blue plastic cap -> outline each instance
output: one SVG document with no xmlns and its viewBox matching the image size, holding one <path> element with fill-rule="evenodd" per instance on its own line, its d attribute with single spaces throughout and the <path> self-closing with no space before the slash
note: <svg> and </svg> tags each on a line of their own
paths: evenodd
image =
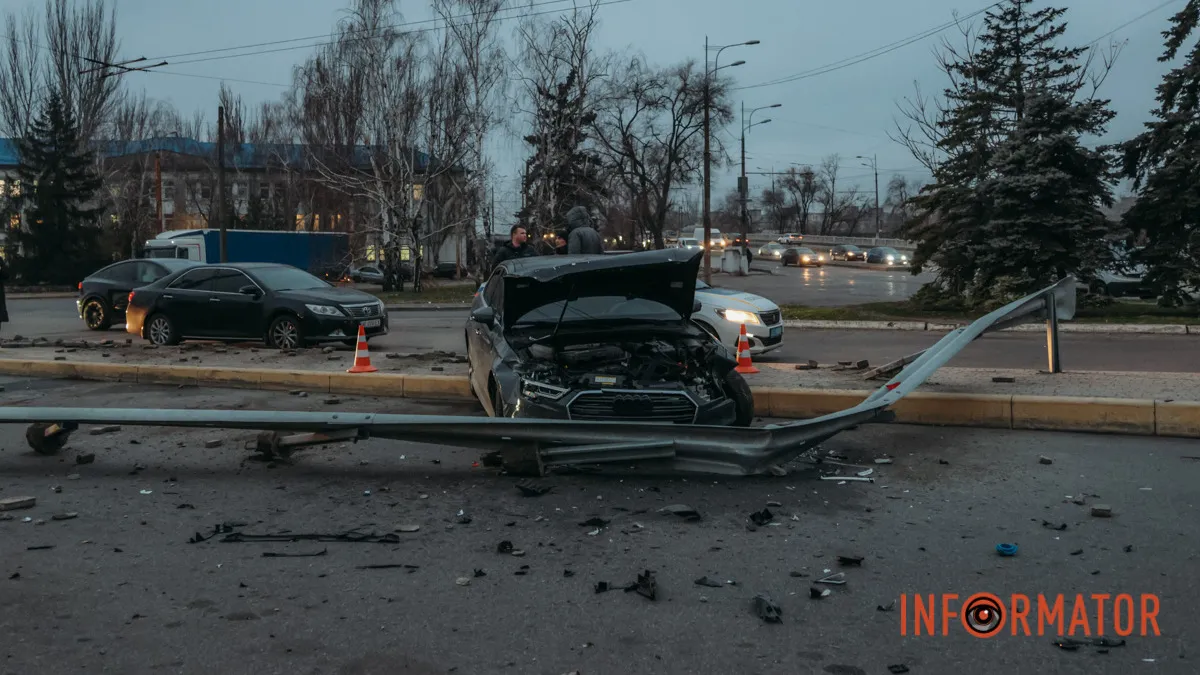
<svg viewBox="0 0 1200 675">
<path fill-rule="evenodd" d="M 1016 554 L 1018 550 L 1018 546 L 1015 544 L 1001 543 L 996 546 L 997 552 L 1002 556 L 1011 556 Z"/>
</svg>

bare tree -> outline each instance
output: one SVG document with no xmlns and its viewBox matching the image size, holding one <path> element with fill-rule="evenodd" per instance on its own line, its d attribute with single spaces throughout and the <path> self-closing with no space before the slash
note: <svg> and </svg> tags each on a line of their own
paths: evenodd
<svg viewBox="0 0 1200 675">
<path fill-rule="evenodd" d="M 837 183 L 840 166 L 840 155 L 834 154 L 824 158 L 819 169 L 820 175 L 821 188 L 817 199 L 823 210 L 820 231 L 821 236 L 831 233 L 836 224 L 840 222 L 848 205 L 844 195 L 840 195 L 837 188 Z"/>
<path fill-rule="evenodd" d="M 500 12 L 504 5 L 504 0 L 434 0 L 434 9 L 443 19 L 463 66 L 463 73 L 468 83 L 465 105 L 465 113 L 472 137 L 470 152 L 465 163 L 470 173 L 467 193 L 475 196 L 470 205 L 473 221 L 482 210 L 480 201 L 490 183 L 491 167 L 485 152 L 485 144 L 500 114 L 498 100 L 505 95 L 508 81 L 505 77 L 506 53 L 498 38 L 497 30 Z M 484 219 L 485 236 L 490 237 L 492 225 L 489 219 Z M 455 12 L 462 12 L 462 16 L 455 16 Z"/>
<path fill-rule="evenodd" d="M 783 190 L 776 188 L 763 189 L 761 196 L 761 202 L 764 217 L 769 224 L 773 225 L 777 233 L 782 234 L 786 232 L 788 228 L 787 199 Z"/>
<path fill-rule="evenodd" d="M 165 135 L 172 126 L 176 116 L 175 110 L 166 102 L 149 99 L 144 92 L 138 95 L 125 94 L 120 97 L 107 127 L 110 152 L 99 159 L 99 169 L 111 196 L 112 224 L 106 231 L 112 250 L 136 256 L 142 242 L 159 229 L 155 153 L 146 151 L 136 143 Z"/>
<path fill-rule="evenodd" d="M 888 224 L 903 224 L 912 214 L 910 200 L 915 193 L 915 185 L 911 185 L 909 180 L 901 174 L 896 174 L 890 179 L 886 189 L 886 197 L 883 205 L 888 211 Z"/>
<path fill-rule="evenodd" d="M 782 180 L 783 189 L 790 195 L 799 225 L 800 234 L 806 233 L 813 205 L 823 188 L 822 178 L 809 166 L 803 167 L 789 167 Z"/>
<path fill-rule="evenodd" d="M 101 67 L 117 60 L 116 17 L 104 0 L 47 0 L 40 20 L 31 10 L 19 18 L 14 12 L 6 16 L 5 48 L 0 54 L 0 129 L 6 135 L 19 137 L 24 135 L 43 98 L 52 90 L 57 91 L 80 125 L 81 139 L 95 139 L 115 106 L 120 83 L 119 69 Z"/>
<path fill-rule="evenodd" d="M 732 108 L 728 100 L 729 81 L 717 80 L 706 86 L 703 71 L 692 61 L 659 70 L 650 68 L 639 58 L 634 58 L 606 84 L 602 100 L 598 105 L 596 128 L 598 144 L 609 168 L 619 177 L 633 198 L 635 217 L 646 232 L 652 234 L 655 248 L 663 248 L 663 231 L 672 202 L 671 189 L 698 179 L 702 169 L 703 155 L 703 112 L 706 93 L 710 98 L 711 125 L 717 129 L 733 120 Z M 714 154 L 721 155 L 724 149 L 714 134 Z"/>
</svg>

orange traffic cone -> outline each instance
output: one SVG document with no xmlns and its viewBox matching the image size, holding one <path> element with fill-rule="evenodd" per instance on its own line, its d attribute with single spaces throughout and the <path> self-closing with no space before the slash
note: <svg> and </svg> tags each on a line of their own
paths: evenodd
<svg viewBox="0 0 1200 675">
<path fill-rule="evenodd" d="M 373 366 L 370 361 L 368 345 L 364 326 L 360 324 L 354 363 L 352 368 L 348 369 L 347 373 L 364 373 L 377 372 L 378 369 Z"/>
<path fill-rule="evenodd" d="M 738 343 L 738 352 L 737 356 L 738 364 L 734 371 L 744 374 L 755 374 L 760 372 L 752 363 L 748 338 L 744 322 L 741 327 Z"/>
</svg>

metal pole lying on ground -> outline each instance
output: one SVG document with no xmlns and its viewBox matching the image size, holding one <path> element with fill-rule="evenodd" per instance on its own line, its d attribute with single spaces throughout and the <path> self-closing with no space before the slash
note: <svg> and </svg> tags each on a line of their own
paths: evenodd
<svg viewBox="0 0 1200 675">
<path fill-rule="evenodd" d="M 1057 374 L 1062 372 L 1060 359 L 1058 327 L 1057 302 L 1052 293 L 1046 300 L 1046 335 L 1048 355 L 1048 373 Z"/>
</svg>

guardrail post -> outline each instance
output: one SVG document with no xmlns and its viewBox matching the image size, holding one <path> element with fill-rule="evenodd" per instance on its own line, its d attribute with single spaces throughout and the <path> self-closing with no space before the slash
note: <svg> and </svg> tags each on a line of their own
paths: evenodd
<svg viewBox="0 0 1200 675">
<path fill-rule="evenodd" d="M 1048 365 L 1047 372 L 1051 374 L 1057 374 L 1062 372 L 1060 358 L 1058 323 L 1056 295 L 1051 292 L 1046 295 L 1046 336 L 1048 355 Z"/>
</svg>

